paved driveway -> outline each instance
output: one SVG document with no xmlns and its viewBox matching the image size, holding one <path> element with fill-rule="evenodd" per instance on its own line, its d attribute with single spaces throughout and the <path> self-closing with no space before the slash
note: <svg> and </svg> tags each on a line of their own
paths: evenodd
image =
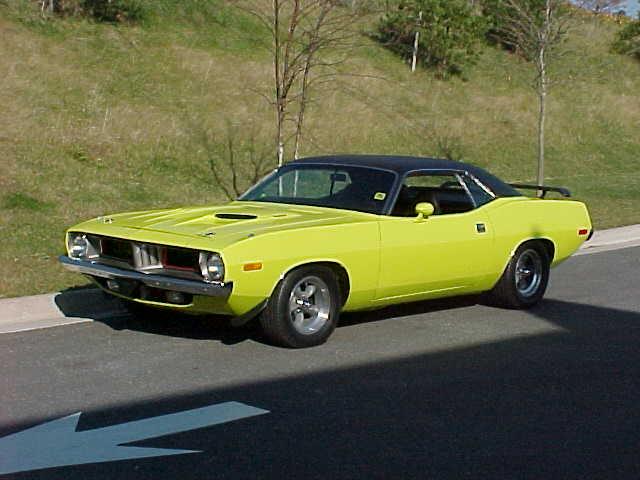
<svg viewBox="0 0 640 480">
<path fill-rule="evenodd" d="M 267 346 L 252 325 L 236 331 L 218 320 L 158 315 L 108 318 L 93 322 L 0 335 L 0 437 L 55 419 L 82 411 L 77 430 L 88 431 L 227 402 L 238 402 L 270 413 L 135 442 L 134 446 L 201 451 L 196 453 L 62 467 L 11 474 L 17 478 L 113 479 L 316 478 L 580 478 L 640 478 L 640 247 L 574 257 L 553 271 L 546 301 L 530 312 L 507 311 L 476 304 L 473 298 L 418 304 L 342 317 L 342 324 L 324 347 L 294 351 Z M 23 457 L 43 455 L 48 443 L 36 434 Z M 12 451 L 0 448 L 0 464 Z"/>
</svg>

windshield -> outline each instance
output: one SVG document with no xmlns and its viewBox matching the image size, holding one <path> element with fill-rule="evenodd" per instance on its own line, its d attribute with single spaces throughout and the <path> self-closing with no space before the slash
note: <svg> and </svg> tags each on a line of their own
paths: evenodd
<svg viewBox="0 0 640 480">
<path fill-rule="evenodd" d="M 294 204 L 345 209 L 377 214 L 381 214 L 396 177 L 392 172 L 363 167 L 327 165 L 304 165 L 296 164 L 282 167 L 259 183 L 242 196 L 238 200 Z"/>
</svg>

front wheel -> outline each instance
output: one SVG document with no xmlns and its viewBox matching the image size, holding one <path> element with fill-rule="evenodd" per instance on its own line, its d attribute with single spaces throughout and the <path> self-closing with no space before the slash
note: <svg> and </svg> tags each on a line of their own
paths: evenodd
<svg viewBox="0 0 640 480">
<path fill-rule="evenodd" d="M 292 348 L 301 348 L 313 346 L 324 343 L 336 328 L 339 312 L 339 288 L 335 275 L 331 269 L 323 266 L 306 266 L 297 269 L 289 273 L 277 286 L 260 318 L 260 322 L 265 333 L 273 342 L 279 345 Z"/>
<path fill-rule="evenodd" d="M 489 293 L 490 302 L 507 308 L 522 309 L 530 308 L 541 300 L 546 290 L 549 277 L 550 265 L 549 255 L 544 247 L 537 242 L 529 242 L 522 245 L 517 249 L 499 281 Z"/>
</svg>

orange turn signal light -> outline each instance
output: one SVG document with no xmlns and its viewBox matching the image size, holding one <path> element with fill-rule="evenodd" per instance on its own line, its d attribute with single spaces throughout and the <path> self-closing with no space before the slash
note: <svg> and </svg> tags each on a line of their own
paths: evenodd
<svg viewBox="0 0 640 480">
<path fill-rule="evenodd" d="M 263 266 L 261 262 L 254 262 L 252 263 L 248 263 L 243 265 L 243 270 L 246 271 L 254 271 L 261 270 Z"/>
<path fill-rule="evenodd" d="M 578 231 L 578 235 L 583 236 L 583 235 L 587 235 L 588 233 L 588 229 L 579 229 Z"/>
</svg>

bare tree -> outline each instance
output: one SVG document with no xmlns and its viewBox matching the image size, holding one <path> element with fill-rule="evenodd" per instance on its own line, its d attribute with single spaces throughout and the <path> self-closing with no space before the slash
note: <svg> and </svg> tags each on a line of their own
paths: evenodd
<svg viewBox="0 0 640 480">
<path fill-rule="evenodd" d="M 302 140 L 306 109 L 309 99 L 309 91 L 312 85 L 329 81 L 329 77 L 335 74 L 335 68 L 346 60 L 354 38 L 353 22 L 357 19 L 359 10 L 352 5 L 344 5 L 344 0 L 273 0 L 269 3 L 262 0 L 238 0 L 235 5 L 256 17 L 270 33 L 271 43 L 269 47 L 273 61 L 273 93 L 270 99 L 275 111 L 275 135 L 276 157 L 279 165 L 284 164 L 285 146 L 291 138 L 294 142 L 294 159 L 299 155 Z"/>
<path fill-rule="evenodd" d="M 43 15 L 48 11 L 52 15 L 56 7 L 55 2 L 55 0 L 42 0 L 40 1 L 41 11 Z"/>
<path fill-rule="evenodd" d="M 197 134 L 199 142 L 207 158 L 210 172 L 214 180 L 229 200 L 234 200 L 244 192 L 247 188 L 256 183 L 274 167 L 273 158 L 259 140 L 259 132 L 254 127 L 240 134 L 239 127 L 227 121 L 226 135 L 223 139 L 219 139 L 199 123 L 193 122 L 191 129 Z"/>
<path fill-rule="evenodd" d="M 549 63 L 559 57 L 559 48 L 566 36 L 570 14 L 570 10 L 566 2 L 562 0 L 505 0 L 507 12 L 500 28 L 504 37 L 504 41 L 509 44 L 526 59 L 534 65 L 536 74 L 534 85 L 537 93 L 539 106 L 538 117 L 538 158 L 537 179 L 538 185 L 544 185 L 545 135 L 546 111 L 547 98 L 551 81 L 549 71 Z M 538 195 L 542 195 L 542 191 L 538 191 Z"/>
</svg>

